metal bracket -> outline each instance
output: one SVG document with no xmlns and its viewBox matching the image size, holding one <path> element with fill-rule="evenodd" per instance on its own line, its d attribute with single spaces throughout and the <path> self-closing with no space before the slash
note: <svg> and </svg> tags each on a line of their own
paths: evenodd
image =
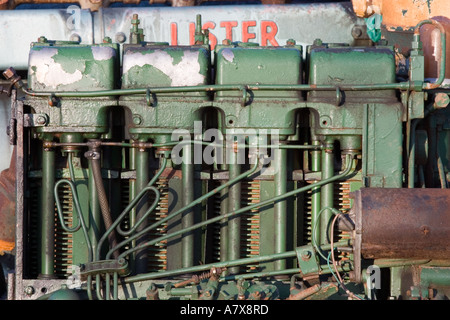
<svg viewBox="0 0 450 320">
<path fill-rule="evenodd" d="M 297 257 L 300 268 L 302 275 L 312 274 L 315 273 L 319 273 L 320 269 L 320 264 L 318 263 L 317 256 L 312 246 L 304 246 L 296 248 Z"/>
<path fill-rule="evenodd" d="M 49 120 L 49 118 L 47 114 L 40 113 L 42 114 L 24 114 L 24 127 L 42 127 L 48 124 Z"/>
<path fill-rule="evenodd" d="M 125 276 L 129 274 L 129 270 L 128 263 L 125 259 L 120 259 L 118 260 L 107 260 L 91 262 L 82 265 L 80 275 L 82 280 L 86 279 L 88 275 L 104 274 L 109 273 L 117 273 L 121 276 Z"/>
</svg>

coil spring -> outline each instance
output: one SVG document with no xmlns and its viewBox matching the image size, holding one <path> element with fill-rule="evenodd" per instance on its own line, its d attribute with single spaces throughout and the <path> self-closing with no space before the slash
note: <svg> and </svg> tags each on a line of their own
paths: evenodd
<svg viewBox="0 0 450 320">
<path fill-rule="evenodd" d="M 210 271 L 202 273 L 199 275 L 194 275 L 189 279 L 177 283 L 173 286 L 176 288 L 182 287 L 191 284 L 197 284 L 204 280 L 208 279 L 214 276 L 217 277 L 223 272 L 227 269 L 226 268 L 222 268 L 218 267 L 218 268 L 213 267 Z"/>
</svg>

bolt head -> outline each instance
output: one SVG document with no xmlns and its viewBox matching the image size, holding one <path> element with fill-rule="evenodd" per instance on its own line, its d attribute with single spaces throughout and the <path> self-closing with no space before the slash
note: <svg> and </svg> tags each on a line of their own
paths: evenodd
<svg viewBox="0 0 450 320">
<path fill-rule="evenodd" d="M 38 116 L 36 120 L 36 123 L 42 125 L 46 123 L 46 120 L 44 116 Z"/>
<path fill-rule="evenodd" d="M 33 295 L 35 291 L 34 287 L 30 286 L 27 286 L 24 290 L 25 294 L 27 294 L 29 296 Z"/>
<path fill-rule="evenodd" d="M 306 250 L 302 252 L 301 255 L 302 259 L 307 261 L 308 260 L 312 257 L 312 253 L 308 250 Z"/>
<path fill-rule="evenodd" d="M 4 77 L 8 80 L 12 79 L 16 73 L 15 69 L 12 67 L 10 67 L 3 72 Z"/>
</svg>

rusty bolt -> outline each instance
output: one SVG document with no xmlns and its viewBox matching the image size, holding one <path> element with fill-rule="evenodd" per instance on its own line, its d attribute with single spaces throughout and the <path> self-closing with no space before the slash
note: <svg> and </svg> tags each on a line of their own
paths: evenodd
<svg viewBox="0 0 450 320">
<path fill-rule="evenodd" d="M 424 225 L 420 227 L 420 230 L 423 236 L 428 236 L 428 235 L 430 232 L 430 228 L 428 226 Z"/>
<path fill-rule="evenodd" d="M 295 45 L 296 43 L 297 42 L 293 39 L 289 39 L 286 41 L 286 45 L 291 46 Z"/>
<path fill-rule="evenodd" d="M 441 93 L 436 94 L 434 101 L 434 108 L 437 109 L 442 109 L 447 107 L 450 102 L 450 98 L 449 98 L 448 94 L 444 93 L 441 92 Z"/>
<path fill-rule="evenodd" d="M 257 300 L 261 300 L 261 293 L 259 291 L 255 291 L 255 292 L 251 294 L 252 299 Z"/>
<path fill-rule="evenodd" d="M 4 77 L 8 80 L 12 79 L 16 74 L 16 72 L 14 68 L 12 67 L 10 67 L 3 72 Z"/>
<path fill-rule="evenodd" d="M 58 98 L 56 96 L 52 95 L 51 96 L 48 101 L 48 105 L 54 107 L 58 106 L 59 102 Z"/>
</svg>

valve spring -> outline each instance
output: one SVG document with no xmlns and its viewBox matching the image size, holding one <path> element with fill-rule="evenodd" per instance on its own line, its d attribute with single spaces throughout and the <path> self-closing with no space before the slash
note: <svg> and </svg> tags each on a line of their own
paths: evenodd
<svg viewBox="0 0 450 320">
<path fill-rule="evenodd" d="M 339 210 L 343 212 L 351 208 L 350 192 L 351 188 L 351 181 L 344 181 L 335 184 L 335 207 Z M 351 238 L 351 234 L 346 231 L 339 231 L 335 230 L 335 241 L 345 240 Z M 348 252 L 343 252 L 338 255 L 337 259 L 342 261 L 351 259 Z M 337 230 L 337 225 L 336 228 Z"/>
<path fill-rule="evenodd" d="M 259 209 L 253 209 L 241 215 L 241 257 L 244 258 L 259 256 L 260 252 L 260 220 Z M 243 207 L 251 205 L 260 202 L 260 185 L 259 181 L 243 181 L 241 185 L 242 194 L 241 203 Z M 246 271 L 254 271 L 260 267 L 257 265 L 249 265 Z"/>
<path fill-rule="evenodd" d="M 161 178 L 155 183 L 160 193 L 160 199 L 154 213 L 150 214 L 148 218 L 148 224 L 150 225 L 164 218 L 168 215 L 169 203 L 169 181 L 165 178 Z M 167 239 L 158 246 L 152 246 L 148 248 L 148 272 L 154 272 L 163 271 L 167 269 Z M 167 233 L 167 223 L 163 223 L 155 229 L 150 231 L 148 235 L 148 240 L 159 238 Z M 149 198 L 150 205 L 154 200 L 154 194 L 151 194 Z"/>
<path fill-rule="evenodd" d="M 125 179 L 124 178 L 121 182 L 121 212 L 126 208 L 130 200 L 131 195 L 130 194 L 129 181 Z M 121 220 L 120 226 L 122 230 L 127 231 L 130 229 L 130 215 L 126 215 L 122 221 Z M 129 245 L 125 245 L 123 249 L 123 251 L 130 249 Z M 121 241 L 129 237 L 124 237 Z"/>
<path fill-rule="evenodd" d="M 304 197 L 303 220 L 302 245 L 303 244 L 311 243 L 312 239 L 312 192 L 313 191 L 309 190 L 305 193 Z M 310 184 L 309 180 L 307 183 Z"/>
<path fill-rule="evenodd" d="M 73 263 L 73 234 L 64 231 L 57 217 L 57 212 L 55 207 L 55 247 L 54 251 L 55 257 L 55 275 L 59 278 L 66 278 L 72 273 L 69 269 Z M 61 199 L 63 215 L 65 225 L 69 226 L 73 226 L 73 200 L 71 191 L 68 185 L 64 185 L 64 187 L 59 189 L 59 198 Z"/>
<path fill-rule="evenodd" d="M 220 261 L 220 245 L 221 223 L 214 223 L 212 226 L 213 233 L 212 240 L 212 258 L 211 256 L 212 261 Z M 222 195 L 220 193 L 213 195 L 213 211 L 212 213 L 213 217 L 220 216 L 221 212 L 221 207 L 222 201 L 227 201 L 227 196 L 222 200 Z M 212 188 L 216 188 L 220 186 L 220 181 L 215 181 L 215 179 L 212 183 Z"/>
<path fill-rule="evenodd" d="M 259 209 L 254 209 L 241 215 L 241 241 L 242 245 L 240 254 L 242 258 L 258 256 L 260 253 L 260 222 Z M 241 181 L 241 206 L 243 207 L 260 202 L 260 185 L 259 181 Z M 214 223 L 213 230 L 214 235 L 212 238 L 213 247 L 212 258 L 213 261 L 220 261 L 220 243 L 221 223 Z M 221 207 L 222 201 L 227 201 L 227 197 L 222 198 L 221 193 L 214 195 L 213 210 L 213 216 L 215 217 L 221 215 Z M 212 187 L 213 188 L 220 186 L 220 181 L 214 181 Z M 253 270 L 259 267 L 255 265 L 248 267 Z"/>
<path fill-rule="evenodd" d="M 30 212 L 29 219 L 29 234 L 28 247 L 30 259 L 28 263 L 27 271 L 30 277 L 37 277 L 39 272 L 38 267 L 38 258 L 40 254 L 38 245 L 40 236 L 39 231 L 39 214 L 40 210 L 39 203 L 41 185 L 40 181 L 30 179 L 30 198 L 29 207 Z M 54 224 L 54 275 L 58 278 L 67 278 L 72 272 L 70 268 L 73 264 L 73 239 L 72 234 L 63 230 L 57 217 L 56 205 L 55 207 Z M 61 200 L 64 220 L 67 226 L 72 226 L 72 197 L 69 187 L 66 185 L 59 189 L 59 196 Z"/>
</svg>

